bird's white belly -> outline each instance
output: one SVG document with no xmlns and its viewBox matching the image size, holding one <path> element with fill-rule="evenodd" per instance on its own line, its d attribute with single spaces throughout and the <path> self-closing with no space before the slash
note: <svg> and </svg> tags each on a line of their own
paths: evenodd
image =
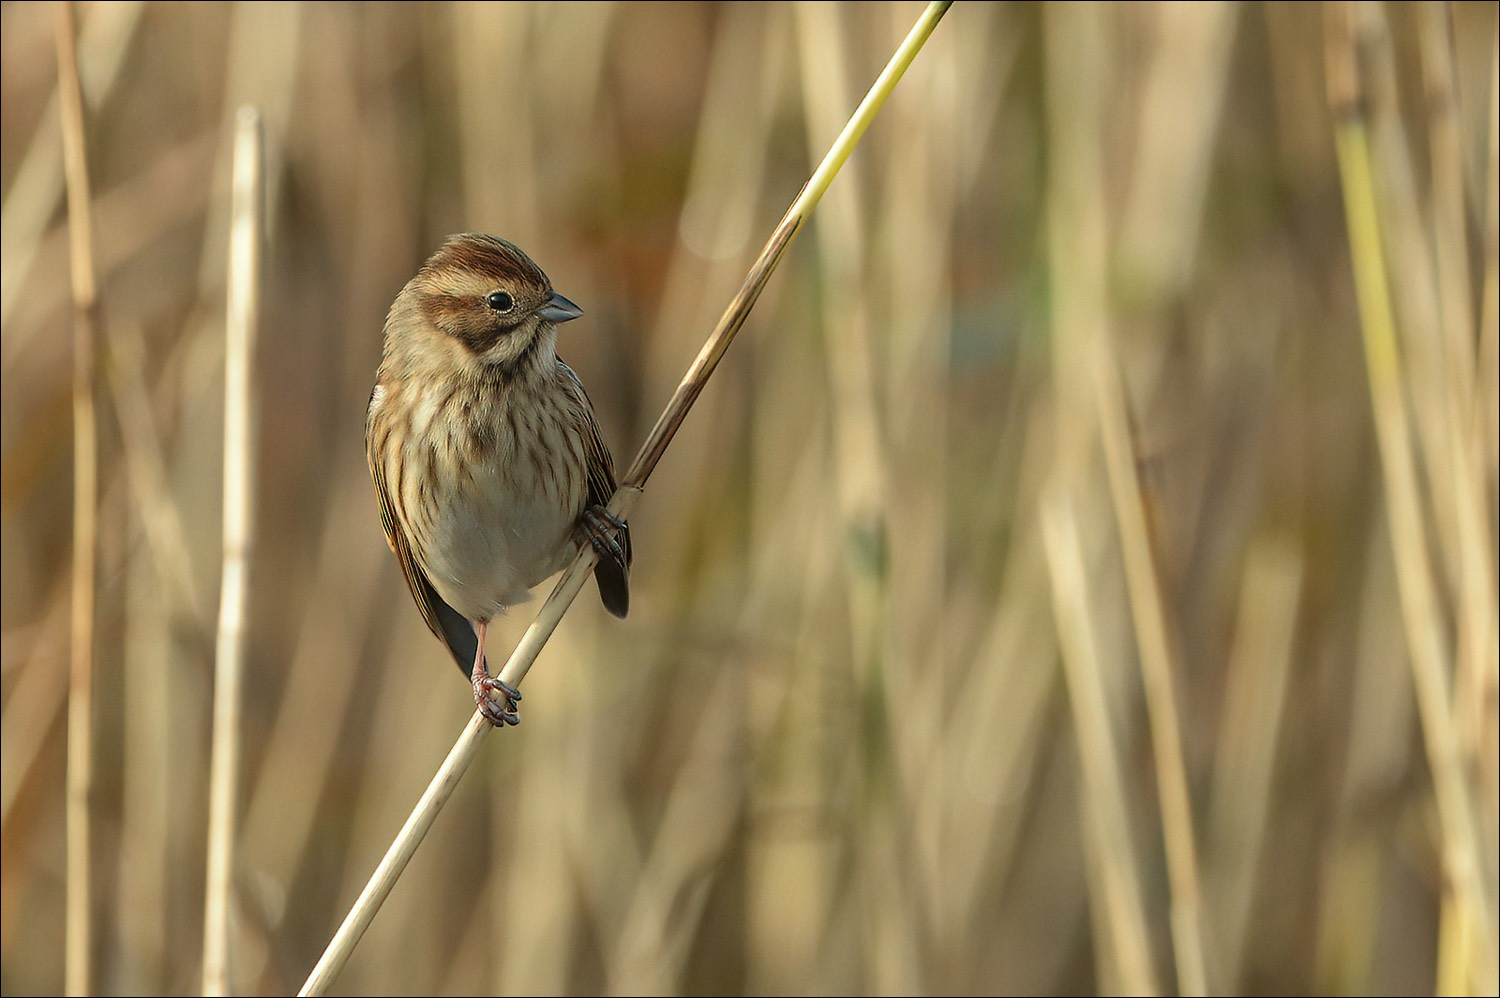
<svg viewBox="0 0 1500 998">
<path fill-rule="evenodd" d="M 497 486 L 486 489 L 465 489 L 467 501 L 454 501 L 452 492 L 434 520 L 427 557 L 429 578 L 443 599 L 470 620 L 489 620 L 510 606 L 530 600 L 530 588 L 563 568 L 577 549 L 570 541 L 576 518 L 542 495 L 522 496 Z"/>
</svg>

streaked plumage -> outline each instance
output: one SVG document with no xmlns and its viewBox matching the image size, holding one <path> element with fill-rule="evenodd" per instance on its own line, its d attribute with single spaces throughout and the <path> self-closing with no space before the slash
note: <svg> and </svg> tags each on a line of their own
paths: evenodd
<svg viewBox="0 0 1500 998">
<path fill-rule="evenodd" d="M 484 632 L 490 619 L 530 597 L 529 589 L 568 565 L 581 543 L 593 543 L 602 554 L 594 572 L 603 603 L 612 614 L 624 618 L 628 609 L 629 530 L 607 522 L 602 511 L 616 489 L 612 460 L 599 432 L 589 400 L 574 372 L 555 355 L 557 325 L 582 314 L 517 246 L 491 236 L 466 234 L 450 238 L 405 286 L 387 315 L 383 358 L 367 414 L 367 452 L 388 542 L 395 553 L 423 618 L 474 682 L 476 701 L 492 723 L 516 723 L 515 692 L 490 679 L 482 653 Z"/>
</svg>

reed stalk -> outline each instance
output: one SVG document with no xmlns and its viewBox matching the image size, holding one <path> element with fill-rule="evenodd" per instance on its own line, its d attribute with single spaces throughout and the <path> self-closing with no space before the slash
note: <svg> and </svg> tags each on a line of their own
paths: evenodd
<svg viewBox="0 0 1500 998">
<path fill-rule="evenodd" d="M 98 525 L 98 434 L 95 398 L 95 356 L 100 326 L 85 115 L 77 54 L 77 30 L 73 3 L 65 2 L 58 7 L 57 47 L 73 302 L 73 431 L 74 463 L 71 650 L 68 705 L 66 950 L 65 955 L 65 989 L 70 996 L 90 993 L 93 975 L 91 804 L 94 776 L 93 708 Z"/>
<path fill-rule="evenodd" d="M 258 111 L 246 106 L 237 114 L 233 159 L 233 179 L 225 343 L 224 496 L 222 573 L 216 651 L 210 781 L 202 991 L 207 995 L 227 995 L 231 988 L 230 946 L 238 808 L 241 696 L 251 561 L 254 540 L 255 348 L 259 308 L 264 175 L 261 121 Z"/>
<path fill-rule="evenodd" d="M 1432 570 L 1408 404 L 1406 381 L 1386 266 L 1385 239 L 1377 196 L 1377 180 L 1360 65 L 1361 26 L 1359 11 L 1351 4 L 1328 5 L 1326 23 L 1328 101 L 1331 108 L 1373 416 L 1379 450 L 1399 596 L 1413 682 L 1441 828 L 1441 853 L 1446 895 L 1455 901 L 1441 920 L 1439 950 L 1443 955 L 1435 988 L 1444 993 L 1496 991 L 1495 895 L 1485 886 L 1485 862 L 1452 711 L 1452 652 Z"/>
</svg>

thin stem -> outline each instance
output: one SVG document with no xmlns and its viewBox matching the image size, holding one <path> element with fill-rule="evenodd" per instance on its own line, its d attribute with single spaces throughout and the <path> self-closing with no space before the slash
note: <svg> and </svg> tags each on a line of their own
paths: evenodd
<svg viewBox="0 0 1500 998">
<path fill-rule="evenodd" d="M 73 4 L 60 4 L 57 34 L 58 62 L 74 310 L 74 369 L 73 390 L 74 482 L 71 649 L 68 710 L 66 946 L 65 957 L 65 987 L 70 996 L 89 993 L 92 975 L 90 797 L 93 781 L 93 748 L 92 731 L 98 471 L 97 424 L 94 394 L 95 346 L 98 338 L 99 312 L 93 242 L 92 201 L 88 171 L 83 100 L 77 58 L 77 34 Z"/>
<path fill-rule="evenodd" d="M 1093 366 L 1097 418 L 1120 541 L 1152 741 L 1171 905 L 1170 921 L 1180 994 L 1199 995 L 1209 994 L 1203 936 L 1200 879 L 1192 802 L 1185 762 L 1165 604 L 1149 532 L 1129 424 L 1128 408 L 1115 357 L 1107 342 L 1099 342 Z"/>
<path fill-rule="evenodd" d="M 233 183 L 228 275 L 225 382 L 223 557 L 215 673 L 214 721 L 210 767 L 209 826 L 202 991 L 207 995 L 229 994 L 229 927 L 232 902 L 238 779 L 240 698 L 250 560 L 253 538 L 254 425 L 253 364 L 258 308 L 263 170 L 261 120 L 255 108 L 245 107 L 238 113 L 233 159 Z"/>
<path fill-rule="evenodd" d="M 1451 653 L 1431 567 L 1411 433 L 1404 375 L 1383 248 L 1384 237 L 1376 196 L 1376 181 L 1357 50 L 1355 11 L 1344 3 L 1327 7 L 1328 97 L 1334 120 L 1336 149 L 1343 193 L 1357 301 L 1401 605 L 1413 681 L 1441 828 L 1444 873 L 1473 939 L 1469 979 L 1481 994 L 1496 990 L 1495 914 L 1483 878 L 1484 865 L 1473 806 L 1451 712 Z M 1437 981 L 1439 991 L 1461 986 L 1451 979 Z"/>
<path fill-rule="evenodd" d="M 1053 613 L 1058 635 L 1062 669 L 1074 715 L 1073 728 L 1085 790 L 1082 796 L 1090 889 L 1096 898 L 1095 929 L 1110 938 L 1106 951 L 1114 966 L 1114 975 L 1100 973 L 1106 989 L 1117 987 L 1124 994 L 1160 994 L 1145 928 L 1149 923 L 1144 906 L 1124 788 L 1126 783 L 1110 722 L 1101 655 L 1093 622 L 1096 613 L 1090 606 L 1088 572 L 1078 532 L 1077 513 L 1068 489 L 1059 481 L 1046 491 L 1039 512 L 1053 594 Z"/>
<path fill-rule="evenodd" d="M 1206 994 L 1196 854 L 1165 615 L 1135 470 L 1129 415 L 1111 340 L 1107 252 L 1110 242 L 1104 166 L 1104 37 L 1099 10 L 1084 8 L 1080 14 L 1059 6 L 1048 9 L 1046 58 L 1051 149 L 1048 206 L 1050 279 L 1053 290 L 1054 361 L 1059 389 L 1055 468 L 1043 514 L 1065 672 L 1083 754 L 1109 752 L 1108 717 L 1091 703 L 1112 660 L 1093 651 L 1089 599 L 1071 590 L 1088 582 L 1081 541 L 1072 539 L 1080 519 L 1099 517 L 1102 509 L 1079 513 L 1096 436 L 1102 448 L 1137 641 L 1159 790 L 1163 844 L 1168 866 L 1171 932 L 1180 993 Z M 1105 984 L 1134 994 L 1159 990 L 1148 946 L 1137 925 L 1123 926 L 1142 917 L 1138 884 L 1143 881 L 1137 852 L 1116 827 L 1115 812 L 1126 797 L 1122 770 L 1111 760 L 1090 760 L 1084 785 L 1092 844 L 1090 890 Z"/>
</svg>

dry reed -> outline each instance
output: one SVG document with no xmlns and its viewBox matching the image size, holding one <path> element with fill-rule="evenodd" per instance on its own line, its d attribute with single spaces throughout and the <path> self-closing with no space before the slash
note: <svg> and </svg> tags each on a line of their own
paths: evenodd
<svg viewBox="0 0 1500 998">
<path fill-rule="evenodd" d="M 99 437 L 95 400 L 96 359 L 100 319 L 94 247 L 94 227 L 86 117 L 77 57 L 77 26 L 71 1 L 58 6 L 57 38 L 59 107 L 61 111 L 73 304 L 73 444 L 72 615 L 67 724 L 67 912 L 65 990 L 70 995 L 85 995 L 93 990 L 94 840 L 91 807 L 94 784 L 94 672 L 95 668 Z"/>
<path fill-rule="evenodd" d="M 1358 5 L 1366 154 L 1329 108 L 1323 10 L 1300 5 L 955 5 L 780 270 L 633 508 L 635 605 L 623 624 L 580 599 L 526 679 L 526 724 L 476 759 L 337 981 L 349 993 L 1083 993 L 1119 990 L 1327 993 L 1484 992 L 1494 940 L 1496 782 L 1497 248 L 1500 68 L 1494 4 Z M 98 358 L 90 989 L 163 994 L 201 991 L 216 590 L 222 541 L 230 119 L 244 103 L 263 109 L 267 159 L 254 583 L 247 602 L 229 988 L 248 994 L 295 991 L 473 708 L 461 679 L 421 625 L 381 539 L 359 437 L 385 309 L 411 270 L 447 233 L 478 228 L 517 239 L 587 311 L 559 347 L 588 386 L 615 454 L 628 459 L 827 141 L 839 110 L 923 5 L 78 5 L 78 75 L 87 116 L 98 294 L 110 311 Z M 0 4 L 0 532 L 0 991 L 49 994 L 71 986 L 68 965 L 68 684 L 74 351 L 53 6 Z M 1387 382 L 1370 287 L 1379 260 L 1397 366 Z M 491 646 L 514 647 L 533 614 L 496 623 Z"/>
</svg>

